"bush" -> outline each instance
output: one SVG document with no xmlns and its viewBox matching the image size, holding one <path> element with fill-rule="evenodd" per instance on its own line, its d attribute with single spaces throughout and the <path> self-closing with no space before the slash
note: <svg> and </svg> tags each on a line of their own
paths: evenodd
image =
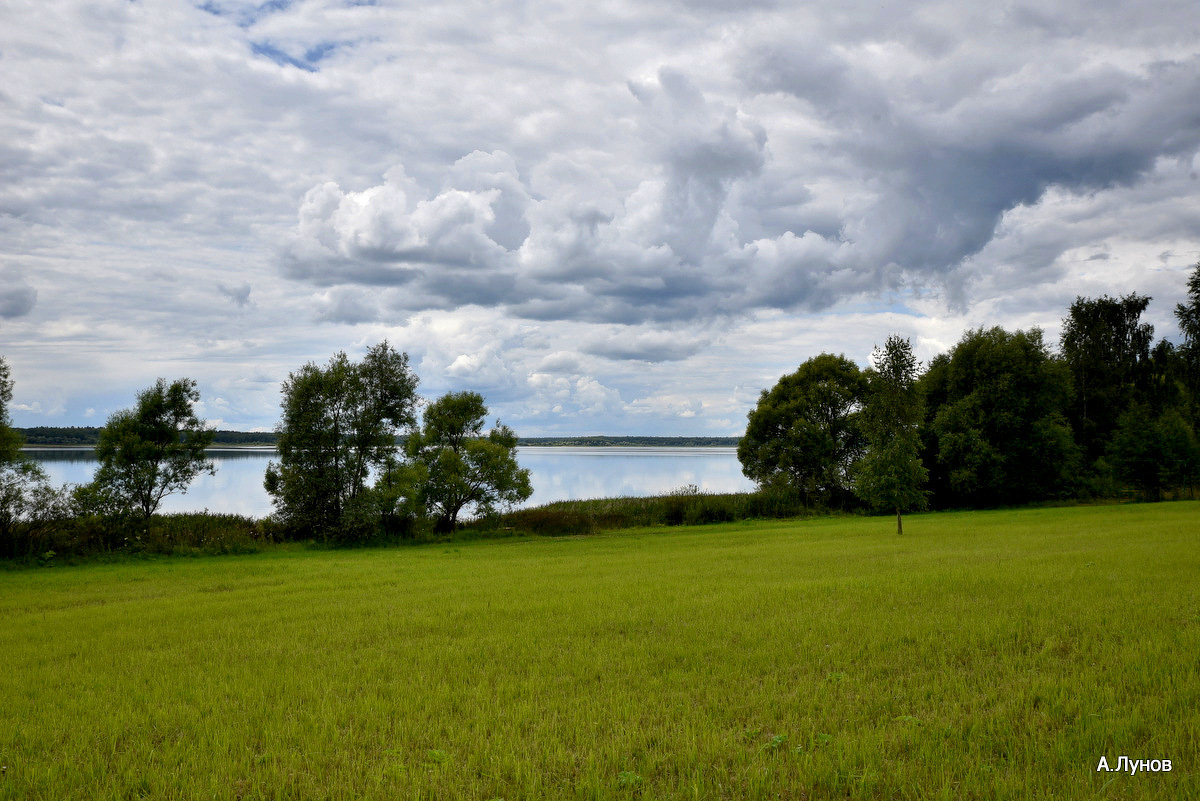
<svg viewBox="0 0 1200 801">
<path fill-rule="evenodd" d="M 69 506 L 65 490 L 55 489 L 49 484 L 43 471 L 30 461 L 21 460 L 0 465 L 0 557 L 22 557 L 44 552 L 41 544 L 47 534 L 69 517 Z"/>
<path fill-rule="evenodd" d="M 794 517 L 812 513 L 796 492 L 778 488 L 749 493 L 705 493 L 692 484 L 662 496 L 614 498 L 556 502 L 537 507 L 517 510 L 502 516 L 500 524 L 507 532 L 552 536 L 593 534 L 605 530 L 640 527 L 709 524 L 756 518 L 773 518 Z M 469 526 L 478 531 L 486 526 L 482 521 L 474 521 Z"/>
<path fill-rule="evenodd" d="M 59 518 L 53 525 L 23 528 L 19 551 L 5 554 L 30 563 L 53 564 L 55 559 L 67 561 L 113 553 L 171 555 L 194 555 L 248 553 L 259 551 L 263 544 L 279 541 L 277 527 L 269 521 L 260 521 L 236 515 L 205 513 L 158 514 L 147 519 L 135 514 L 116 516 L 87 515 Z"/>
</svg>

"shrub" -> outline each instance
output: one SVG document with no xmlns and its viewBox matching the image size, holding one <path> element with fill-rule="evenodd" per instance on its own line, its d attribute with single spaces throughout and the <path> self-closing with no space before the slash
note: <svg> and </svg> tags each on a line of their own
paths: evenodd
<svg viewBox="0 0 1200 801">
<path fill-rule="evenodd" d="M 541 506 L 513 511 L 503 516 L 500 523 L 506 531 L 551 536 L 590 534 L 605 530 L 636 527 L 690 525 L 729 522 L 743 519 L 793 517 L 812 513 L 804 505 L 798 493 L 782 488 L 766 489 L 751 493 L 704 493 L 692 484 L 662 496 L 559 501 Z M 481 520 L 471 523 L 471 528 L 479 530 L 485 527 Z"/>
</svg>

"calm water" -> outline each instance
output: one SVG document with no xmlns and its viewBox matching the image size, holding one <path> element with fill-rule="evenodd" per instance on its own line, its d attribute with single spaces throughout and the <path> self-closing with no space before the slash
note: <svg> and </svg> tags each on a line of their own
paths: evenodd
<svg viewBox="0 0 1200 801">
<path fill-rule="evenodd" d="M 603 497 L 657 495 L 691 483 L 709 492 L 748 491 L 754 486 L 742 475 L 734 448 L 675 448 L 629 447 L 616 448 L 527 447 L 518 449 L 518 462 L 530 470 L 534 493 L 527 505 L 536 505 L 558 500 Z M 210 450 L 217 467 L 216 476 L 200 476 L 185 495 L 164 498 L 162 511 L 172 512 L 205 510 L 261 517 L 273 511 L 262 485 L 265 467 L 275 455 L 273 448 Z M 54 484 L 90 482 L 97 465 L 91 449 L 64 449 L 44 448 L 25 451 L 42 465 Z"/>
</svg>

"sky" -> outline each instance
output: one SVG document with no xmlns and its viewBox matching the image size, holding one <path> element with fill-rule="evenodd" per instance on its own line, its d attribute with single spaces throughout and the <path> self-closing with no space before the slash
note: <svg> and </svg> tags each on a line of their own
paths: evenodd
<svg viewBox="0 0 1200 801">
<path fill-rule="evenodd" d="M 1200 255 L 1200 6 L 1193 0 L 998 2 L 745 2 L 628 0 L 407 3 L 396 0 L 156 1 L 6 0 L 0 6 L 0 347 L 16 385 L 9 409 L 15 426 L 100 425 L 158 377 L 196 380 L 204 418 L 222 429 L 269 430 L 278 422 L 281 384 L 292 370 L 343 351 L 356 359 L 382 339 L 408 354 L 425 399 L 464 389 L 483 393 L 492 414 L 524 436 L 572 434 L 740 435 L 760 392 L 819 352 L 843 353 L 863 367 L 890 333 L 909 337 L 922 361 L 950 349 L 969 327 L 1041 328 L 1053 346 L 1073 298 L 1146 293 L 1157 338 L 1180 339 L 1172 312 Z"/>
</svg>

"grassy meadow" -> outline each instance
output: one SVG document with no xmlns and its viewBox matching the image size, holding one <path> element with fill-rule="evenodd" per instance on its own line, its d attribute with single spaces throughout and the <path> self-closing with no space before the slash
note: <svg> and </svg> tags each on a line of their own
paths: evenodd
<svg viewBox="0 0 1200 801">
<path fill-rule="evenodd" d="M 238 557 L 177 558 L 0 572 L 0 799 L 122 799 L 126 798 L 651 799 L 1180 799 L 1200 797 L 1200 502 L 936 514 L 909 517 L 899 538 L 892 518 L 826 518 L 632 530 L 586 537 L 527 538 L 346 551 L 282 549 Z M 1173 760 L 1171 773 L 1097 773 L 1100 756 L 1115 766 L 1119 757 Z"/>
</svg>

